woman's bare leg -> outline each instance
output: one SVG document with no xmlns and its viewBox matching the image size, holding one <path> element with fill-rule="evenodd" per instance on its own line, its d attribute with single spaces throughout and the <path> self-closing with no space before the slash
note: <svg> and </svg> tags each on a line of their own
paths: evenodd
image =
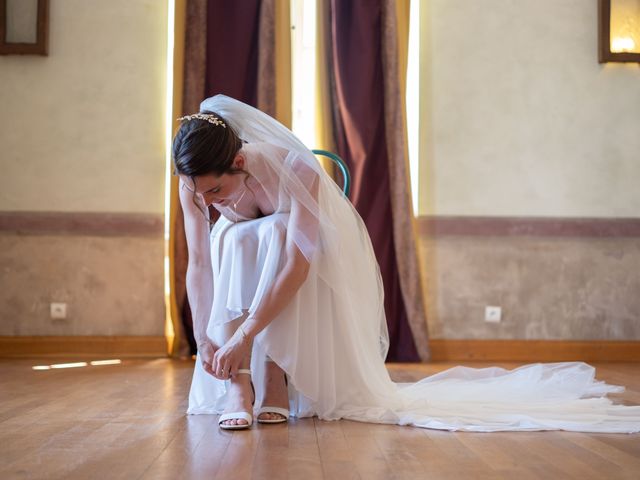
<svg viewBox="0 0 640 480">
<path fill-rule="evenodd" d="M 284 371 L 273 361 L 268 358 L 265 364 L 265 390 L 262 402 L 262 406 L 270 406 L 283 408 L 289 410 L 288 390 L 285 382 Z M 257 417 L 262 420 L 274 420 L 281 419 L 282 415 L 275 413 L 262 413 Z"/>
<path fill-rule="evenodd" d="M 246 374 L 239 374 L 230 378 L 227 393 L 227 402 L 225 408 L 225 413 L 237 412 L 242 411 L 252 413 L 253 392 L 251 386 L 251 376 Z M 245 320 L 244 316 L 223 325 L 223 341 L 225 342 L 233 335 L 240 324 Z M 245 369 L 250 369 L 251 351 L 252 344 L 248 348 L 249 353 L 242 361 L 240 368 Z M 246 419 L 231 419 L 221 423 L 229 425 L 247 425 Z"/>
</svg>

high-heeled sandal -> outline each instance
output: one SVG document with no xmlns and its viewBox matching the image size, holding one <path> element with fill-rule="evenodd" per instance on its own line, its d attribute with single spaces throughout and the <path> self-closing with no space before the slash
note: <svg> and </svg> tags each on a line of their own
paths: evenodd
<svg viewBox="0 0 640 480">
<path fill-rule="evenodd" d="M 258 410 L 257 415 L 257 422 L 260 423 L 270 424 L 283 423 L 287 422 L 290 415 L 290 410 L 279 407 L 271 406 L 263 406 Z M 264 413 L 280 414 L 283 418 L 269 419 L 261 419 L 260 415 Z M 284 373 L 285 386 L 288 388 L 288 381 L 286 373 Z"/>
<path fill-rule="evenodd" d="M 237 412 L 232 412 L 221 415 L 218 422 L 221 429 L 226 430 L 237 430 L 250 428 L 253 422 L 253 417 L 251 413 L 242 411 Z M 244 424 L 224 424 L 225 420 L 243 419 L 248 423 Z M 237 373 L 240 374 L 246 374 L 251 375 L 251 369 L 239 369 Z M 252 406 L 255 404 L 255 391 L 252 380 L 250 383 L 253 395 Z"/>
</svg>

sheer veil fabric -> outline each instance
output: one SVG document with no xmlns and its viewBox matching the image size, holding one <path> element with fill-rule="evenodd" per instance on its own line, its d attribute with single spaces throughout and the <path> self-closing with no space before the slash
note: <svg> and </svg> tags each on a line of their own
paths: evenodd
<svg viewBox="0 0 640 480">
<path fill-rule="evenodd" d="M 333 420 L 342 418 L 360 421 L 465 431 L 554 430 L 631 433 L 640 431 L 640 406 L 616 405 L 605 396 L 625 389 L 595 380 L 595 368 L 582 362 L 534 363 L 509 371 L 496 367 L 478 369 L 458 366 L 414 383 L 393 383 L 383 363 L 389 346 L 380 273 L 366 228 L 357 212 L 307 148 L 289 130 L 265 113 L 221 94 L 202 102 L 199 110 L 218 112 L 245 142 L 246 169 L 259 186 L 271 208 L 261 217 L 244 216 L 228 207 L 217 207 L 222 214 L 211 231 L 210 238 L 214 294 L 207 334 L 219 343 L 224 323 L 254 313 L 282 267 L 287 242 L 294 242 L 310 263 L 309 276 L 285 309 L 255 338 L 251 364 L 256 391 L 263 392 L 264 362 L 267 355 L 284 369 L 289 379 L 289 396 L 292 415 L 302 417 L 317 415 L 320 419 Z M 219 414 L 225 409 L 226 384 L 206 373 L 197 357 L 189 398 L 188 414 Z"/>
</svg>

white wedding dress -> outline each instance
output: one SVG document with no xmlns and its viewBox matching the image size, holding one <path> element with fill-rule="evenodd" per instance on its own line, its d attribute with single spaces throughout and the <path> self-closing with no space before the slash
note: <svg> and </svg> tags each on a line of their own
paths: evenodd
<svg viewBox="0 0 640 480">
<path fill-rule="evenodd" d="M 211 230 L 210 239 L 214 294 L 207 334 L 219 343 L 224 323 L 255 311 L 283 265 L 286 242 L 293 241 L 310 262 L 309 276 L 288 305 L 254 340 L 251 368 L 257 393 L 264 391 L 264 362 L 267 355 L 286 371 L 288 378 L 291 415 L 299 417 L 315 416 L 327 420 L 343 419 L 451 430 L 478 431 L 551 430 L 634 433 L 640 431 L 640 406 L 616 405 L 605 395 L 625 389 L 595 380 L 595 369 L 583 362 L 535 363 L 509 371 L 495 367 L 479 369 L 457 366 L 414 383 L 393 383 L 384 365 L 388 342 L 380 275 L 371 244 L 361 218 L 311 154 L 285 127 L 266 115 L 238 101 L 220 95 L 203 101 L 200 109 L 220 113 L 245 141 L 246 168 L 263 193 L 262 210 L 265 216 L 246 215 L 241 212 L 256 211 L 251 195 L 244 196 L 235 209 L 218 207 L 222 215 Z M 225 383 L 206 373 L 198 356 L 189 396 L 188 414 L 221 414 L 226 406 Z"/>
</svg>

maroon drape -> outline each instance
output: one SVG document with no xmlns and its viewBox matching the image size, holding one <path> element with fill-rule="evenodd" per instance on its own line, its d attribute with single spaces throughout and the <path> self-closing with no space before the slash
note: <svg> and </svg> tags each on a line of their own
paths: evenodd
<svg viewBox="0 0 640 480">
<path fill-rule="evenodd" d="M 258 86 L 258 48 L 261 0 L 253 0 L 232 1 L 224 0 L 209 0 L 207 11 L 207 33 L 205 88 L 204 98 L 221 93 L 251 105 L 257 108 Z"/>
<path fill-rule="evenodd" d="M 224 94 L 253 106 L 258 107 L 258 71 L 260 12 L 262 0 L 244 0 L 231 2 L 227 0 L 208 0 L 207 9 L 207 18 L 204 99 L 219 94 Z M 210 206 L 209 211 L 213 220 L 217 220 L 219 212 Z"/>
<path fill-rule="evenodd" d="M 200 102 L 205 98 L 221 93 L 237 99 L 253 106 L 257 106 L 258 90 L 259 34 L 261 0 L 244 0 L 240 1 L 218 0 L 190 0 L 187 6 L 187 31 L 185 49 L 185 66 L 184 115 L 197 111 Z M 177 216 L 175 267 L 180 297 L 176 296 L 186 342 L 191 354 L 196 353 L 191 312 L 186 296 L 186 288 L 184 278 L 186 274 L 187 253 L 182 222 L 182 211 Z M 216 209 L 210 208 L 210 215 L 215 219 L 219 214 Z"/>
<path fill-rule="evenodd" d="M 336 104 L 338 153 L 347 161 L 353 174 L 352 200 L 367 225 L 382 273 L 385 293 L 385 308 L 391 341 L 388 360 L 397 361 L 419 361 L 418 356 L 409 326 L 400 288 L 393 237 L 388 162 L 384 126 L 383 90 L 381 39 L 381 9 L 376 0 L 355 0 L 347 1 L 331 0 L 332 50 Z M 206 23 L 192 18 L 191 26 L 198 24 L 201 31 L 192 32 L 194 51 L 187 42 L 185 60 L 185 106 L 194 111 L 200 99 L 222 93 L 254 106 L 258 105 L 259 36 L 261 0 L 244 0 L 240 1 L 214 0 L 192 0 L 192 9 L 203 16 L 206 9 Z M 190 313 L 186 304 L 184 323 L 189 337 Z M 187 86 L 198 84 L 197 79 L 205 78 L 197 88 L 186 91 Z M 200 45 L 199 35 L 206 35 L 206 45 Z"/>
<path fill-rule="evenodd" d="M 377 0 L 331 0 L 331 39 L 336 101 L 336 114 L 335 131 L 338 153 L 349 165 L 353 177 L 352 202 L 364 220 L 370 235 L 383 278 L 385 298 L 385 309 L 390 337 L 389 361 L 420 361 L 409 325 L 401 290 L 393 237 L 388 155 L 385 134 L 381 37 L 381 6 Z"/>
</svg>

